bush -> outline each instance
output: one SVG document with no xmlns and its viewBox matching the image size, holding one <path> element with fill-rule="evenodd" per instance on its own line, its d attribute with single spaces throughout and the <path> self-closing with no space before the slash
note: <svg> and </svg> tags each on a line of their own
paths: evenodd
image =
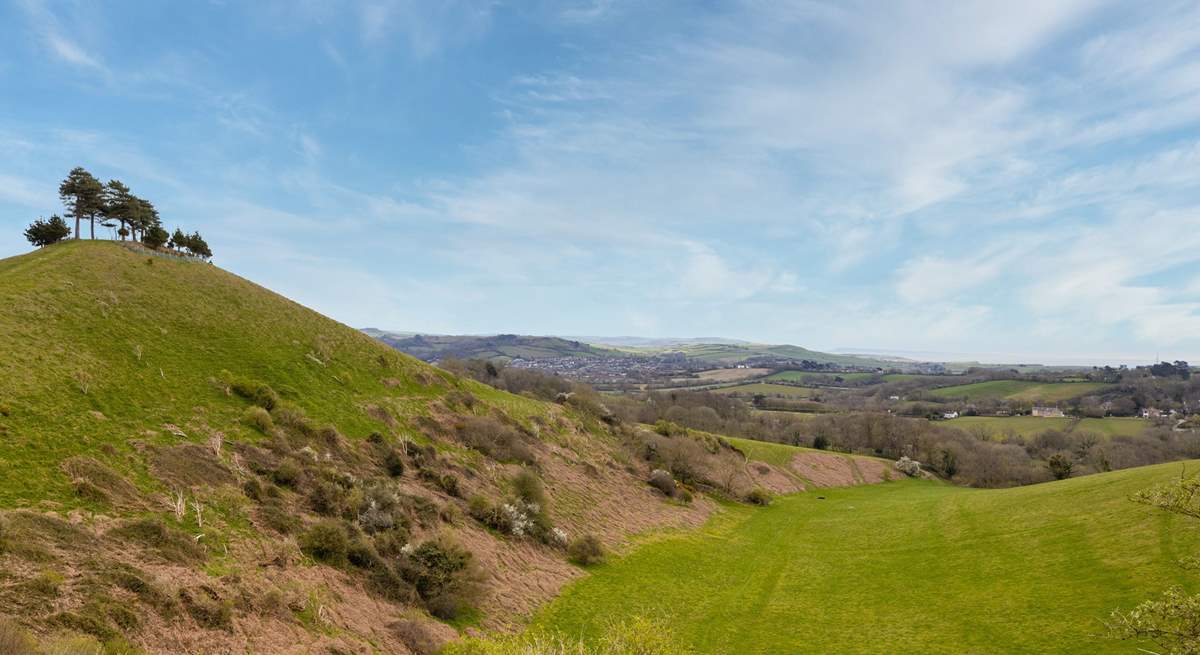
<svg viewBox="0 0 1200 655">
<path fill-rule="evenodd" d="M 692 503 L 694 499 L 693 495 L 691 491 L 685 488 L 680 488 L 677 493 L 676 497 L 681 503 L 688 504 Z"/>
<path fill-rule="evenodd" d="M 542 479 L 532 470 L 526 467 L 514 477 L 511 484 L 514 492 L 518 498 L 527 504 L 536 505 L 542 508 L 547 508 L 548 502 Z"/>
<path fill-rule="evenodd" d="M 770 493 L 764 489 L 760 488 L 755 488 L 747 494 L 746 501 L 751 504 L 762 506 L 768 506 L 772 501 L 772 497 Z"/>
<path fill-rule="evenodd" d="M 287 507 L 277 501 L 264 504 L 259 511 L 259 515 L 265 525 L 275 531 L 285 535 L 294 533 L 301 527 L 300 519 Z"/>
<path fill-rule="evenodd" d="M 384 457 L 384 467 L 390 477 L 401 477 L 405 470 L 404 462 L 398 450 L 394 448 L 389 448 Z"/>
<path fill-rule="evenodd" d="M 232 605 L 227 601 L 222 600 L 215 592 L 206 587 L 201 587 L 200 591 L 190 592 L 182 587 L 179 591 L 179 599 L 187 613 L 203 627 L 229 630 L 232 626 Z"/>
<path fill-rule="evenodd" d="M 110 531 L 112 535 L 125 540 L 141 544 L 155 551 L 165 560 L 176 563 L 190 563 L 202 560 L 205 555 L 204 549 L 186 533 L 166 525 L 160 518 L 146 518 L 133 521 Z"/>
<path fill-rule="evenodd" d="M 247 408 L 243 415 L 242 420 L 244 424 L 257 430 L 264 434 L 268 434 L 274 427 L 274 421 L 270 413 L 265 408 L 255 405 Z"/>
<path fill-rule="evenodd" d="M 573 540 L 568 547 L 567 552 L 569 560 L 581 566 L 588 566 L 602 562 L 605 556 L 605 551 L 602 543 L 599 538 L 591 534 L 587 534 Z"/>
<path fill-rule="evenodd" d="M 332 520 L 325 520 L 314 525 L 299 538 L 299 544 L 302 552 L 316 560 L 324 563 L 336 566 L 344 565 L 348 561 L 349 541 L 345 528 L 340 522 Z"/>
<path fill-rule="evenodd" d="M 249 400 L 256 405 L 268 411 L 273 409 L 281 403 L 278 395 L 270 386 L 260 382 L 254 382 L 243 380 L 235 380 L 230 383 L 230 389 L 239 396 Z"/>
<path fill-rule="evenodd" d="M 1070 477 L 1073 467 L 1073 463 L 1069 454 L 1060 452 L 1050 456 L 1047 461 L 1047 466 L 1056 480 L 1062 480 Z"/>
<path fill-rule="evenodd" d="M 471 416 L 463 419 L 456 431 L 459 441 L 495 459 L 502 461 L 514 461 L 530 464 L 536 460 L 530 446 L 524 442 L 520 433 L 513 428 L 491 417 L 481 417 Z"/>
<path fill-rule="evenodd" d="M 815 449 L 821 450 L 825 450 L 829 448 L 831 444 L 829 440 L 826 436 L 822 435 L 818 435 L 813 438 L 812 447 Z"/>
<path fill-rule="evenodd" d="M 470 552 L 443 538 L 423 542 L 409 554 L 405 562 L 405 577 L 412 583 L 432 614 L 442 619 L 452 619 L 460 616 L 474 607 L 482 597 L 483 591 L 482 576 L 477 567 Z"/>
<path fill-rule="evenodd" d="M 673 477 L 669 472 L 661 469 L 655 469 L 651 474 L 648 480 L 648 484 L 657 489 L 665 495 L 672 498 L 675 495 L 677 486 Z"/>
<path fill-rule="evenodd" d="M 915 477 L 920 475 L 920 462 L 911 459 L 907 456 L 903 456 L 894 464 L 895 468 L 910 477 Z"/>
<path fill-rule="evenodd" d="M 300 463 L 296 459 L 289 457 L 281 462 L 272 474 L 272 478 L 277 484 L 288 487 L 295 487 L 299 481 L 303 474 L 303 469 Z"/>
</svg>

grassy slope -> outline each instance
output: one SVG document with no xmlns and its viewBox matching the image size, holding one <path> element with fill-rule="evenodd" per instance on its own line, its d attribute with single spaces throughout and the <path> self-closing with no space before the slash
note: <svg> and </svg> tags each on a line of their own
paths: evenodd
<svg viewBox="0 0 1200 655">
<path fill-rule="evenodd" d="M 1009 432 L 1021 436 L 1031 436 L 1050 430 L 1089 432 L 1104 436 L 1137 436 L 1150 425 L 1146 420 L 1134 418 L 1087 418 L 1079 420 L 1068 418 L 1047 418 L 1027 416 L 1015 416 L 1013 417 L 961 417 L 947 422 L 950 426 L 966 430 L 981 429 L 992 435 L 1001 436 Z"/>
<path fill-rule="evenodd" d="M 994 380 L 985 382 L 939 388 L 931 391 L 932 395 L 944 398 L 964 398 L 968 400 L 995 399 L 1003 399 L 1054 403 L 1074 398 L 1101 390 L 1110 386 L 1102 383 L 1042 383 L 1018 380 Z"/>
<path fill-rule="evenodd" d="M 1171 584 L 1190 580 L 1173 562 L 1200 547 L 1200 521 L 1170 515 L 1127 501 L 1128 494 L 1179 474 L 1181 464 L 1175 463 L 1008 490 L 969 490 L 932 482 L 916 481 L 822 491 L 827 501 L 806 493 L 784 498 L 764 510 L 732 506 L 698 532 L 674 536 L 643 546 L 575 584 L 536 618 L 535 625 L 596 637 L 607 621 L 638 614 L 662 617 L 700 653 L 1012 653 L 1016 652 L 1129 653 L 1133 645 L 1105 640 L 1101 623 L 1113 608 L 1129 606 Z"/>
<path fill-rule="evenodd" d="M 57 466 L 64 457 L 88 453 L 134 478 L 142 487 L 153 486 L 129 440 L 172 440 L 160 426 L 180 425 L 192 440 L 202 440 L 207 429 L 223 431 L 228 437 L 255 438 L 255 433 L 237 423 L 247 401 L 226 396 L 210 381 L 224 371 L 269 384 L 319 422 L 333 422 L 351 438 L 385 428 L 361 409 L 364 402 L 384 403 L 401 419 L 424 413 L 428 399 L 457 384 L 449 376 L 378 344 L 372 339 L 211 265 L 140 256 L 112 242 L 70 242 L 0 262 L 0 362 L 0 401 L 11 414 L 0 421 L 0 507 L 27 506 L 48 499 L 68 506 L 80 503 Z M 474 391 L 520 414 L 536 411 L 536 403 L 474 387 Z M 82 374 L 92 379 L 86 396 L 75 378 Z"/>
</svg>

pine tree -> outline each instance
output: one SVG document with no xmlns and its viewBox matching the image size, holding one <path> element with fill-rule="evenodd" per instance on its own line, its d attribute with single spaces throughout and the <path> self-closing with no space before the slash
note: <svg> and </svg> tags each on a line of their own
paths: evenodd
<svg viewBox="0 0 1200 655">
<path fill-rule="evenodd" d="M 75 218 L 75 238 L 80 239 L 80 220 L 86 218 L 91 222 L 91 238 L 95 239 L 94 232 L 95 217 L 104 211 L 104 187 L 98 180 L 82 167 L 76 167 L 69 173 L 67 178 L 60 184 L 60 197 L 68 210 L 68 215 Z"/>
<path fill-rule="evenodd" d="M 40 247 L 59 242 L 71 234 L 70 226 L 58 215 L 52 215 L 48 221 L 38 218 L 23 232 L 31 244 Z"/>
<path fill-rule="evenodd" d="M 107 221 L 117 221 L 120 227 L 118 234 L 123 242 L 129 233 L 127 225 L 132 223 L 141 207 L 137 202 L 136 197 L 131 194 L 129 188 L 117 180 L 110 180 L 104 190 L 104 216 Z M 103 223 L 111 227 L 111 223 Z"/>
</svg>

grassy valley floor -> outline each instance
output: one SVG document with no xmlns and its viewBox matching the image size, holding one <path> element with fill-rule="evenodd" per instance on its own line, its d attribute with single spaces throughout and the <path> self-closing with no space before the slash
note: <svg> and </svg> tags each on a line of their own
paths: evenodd
<svg viewBox="0 0 1200 655">
<path fill-rule="evenodd" d="M 654 539 L 571 586 L 535 618 L 533 626 L 596 638 L 608 622 L 641 615 L 665 620 L 681 639 L 701 653 L 869 653 L 892 652 L 951 653 L 1134 653 L 1135 644 L 1107 640 L 1103 623 L 1113 608 L 1127 608 L 1173 584 L 1191 586 L 1190 577 L 1175 564 L 1200 546 L 1200 522 L 1130 502 L 1129 494 L 1180 475 L 1181 463 L 1174 463 L 1008 490 L 973 490 L 927 481 L 905 481 L 792 495 L 765 509 L 729 506 L 700 531 Z"/>
</svg>

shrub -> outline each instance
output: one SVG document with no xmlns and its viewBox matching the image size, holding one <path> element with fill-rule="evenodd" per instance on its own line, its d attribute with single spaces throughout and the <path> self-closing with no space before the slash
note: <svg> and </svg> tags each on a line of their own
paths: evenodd
<svg viewBox="0 0 1200 655">
<path fill-rule="evenodd" d="M 693 495 L 691 491 L 685 488 L 679 488 L 676 497 L 681 503 L 688 504 L 692 503 L 694 499 Z"/>
<path fill-rule="evenodd" d="M 480 417 L 470 416 L 463 419 L 456 431 L 459 441 L 495 459 L 502 461 L 514 461 L 530 464 L 536 460 L 528 444 L 524 442 L 521 435 L 513 428 L 491 417 Z"/>
<path fill-rule="evenodd" d="M 390 477 L 401 477 L 405 470 L 404 462 L 398 450 L 394 448 L 389 448 L 384 456 L 384 467 Z"/>
<path fill-rule="evenodd" d="M 244 424 L 257 430 L 264 434 L 268 434 L 274 427 L 274 421 L 270 413 L 265 408 L 255 405 L 247 408 L 243 415 L 242 420 Z"/>
<path fill-rule="evenodd" d="M 829 448 L 831 444 L 828 438 L 824 435 L 818 435 L 813 438 L 812 447 L 819 450 L 825 450 Z"/>
<path fill-rule="evenodd" d="M 442 619 L 452 619 L 460 616 L 474 607 L 482 597 L 483 591 L 482 577 L 470 552 L 444 538 L 438 538 L 422 543 L 408 555 L 405 562 L 405 577 L 410 580 L 432 614 Z"/>
<path fill-rule="evenodd" d="M 271 529 L 282 534 L 292 534 L 300 528 L 301 523 L 299 518 L 287 507 L 278 501 L 265 504 L 259 509 L 259 515 L 264 524 Z"/>
<path fill-rule="evenodd" d="M 451 474 L 444 474 L 438 477 L 437 482 L 438 486 L 447 494 L 454 497 L 460 497 L 461 492 L 458 478 Z"/>
<path fill-rule="evenodd" d="M 755 488 L 747 494 L 746 499 L 747 502 L 755 505 L 766 506 L 772 502 L 772 497 L 770 493 L 764 489 L 760 488 Z"/>
<path fill-rule="evenodd" d="M 363 502 L 358 514 L 358 521 L 363 530 L 370 534 L 385 532 L 403 525 L 405 521 L 403 516 L 398 497 L 395 492 L 381 485 L 367 487 L 363 497 Z"/>
<path fill-rule="evenodd" d="M 281 403 L 278 395 L 270 386 L 263 383 L 244 380 L 234 380 L 229 385 L 230 389 L 239 396 L 249 400 L 256 405 L 268 411 L 273 409 Z"/>
<path fill-rule="evenodd" d="M 155 551 L 167 561 L 178 563 L 189 563 L 201 560 L 205 557 L 205 550 L 185 533 L 167 525 L 159 518 L 146 518 L 130 522 L 111 531 L 112 535 L 125 540 L 139 543 Z"/>
<path fill-rule="evenodd" d="M 232 626 L 232 605 L 227 601 L 222 600 L 214 591 L 207 587 L 202 587 L 198 592 L 190 592 L 182 587 L 179 591 L 179 599 L 187 613 L 203 627 L 229 630 Z"/>
<path fill-rule="evenodd" d="M 1056 480 L 1062 480 L 1070 477 L 1073 467 L 1073 463 L 1069 454 L 1060 452 L 1050 456 L 1047 461 L 1047 467 Z"/>
<path fill-rule="evenodd" d="M 296 459 L 289 457 L 281 462 L 272 474 L 273 480 L 278 484 L 289 487 L 295 487 L 303 474 L 303 470 L 300 464 Z"/>
<path fill-rule="evenodd" d="M 533 470 L 526 468 L 520 471 L 513 479 L 511 484 L 514 492 L 518 498 L 528 504 L 545 508 L 548 504 L 542 480 Z"/>
<path fill-rule="evenodd" d="M 660 469 L 655 469 L 651 474 L 648 480 L 648 484 L 657 489 L 665 495 L 672 498 L 676 492 L 676 484 L 672 475 L 667 471 Z"/>
<path fill-rule="evenodd" d="M 567 551 L 569 560 L 581 566 L 589 566 L 603 561 L 605 554 L 603 545 L 599 538 L 592 534 L 588 534 L 577 538 L 570 543 Z"/>
<path fill-rule="evenodd" d="M 911 478 L 920 475 L 920 462 L 911 459 L 907 456 L 903 456 L 894 464 L 895 468 Z"/>
<path fill-rule="evenodd" d="M 335 566 L 343 565 L 348 561 L 349 541 L 345 528 L 340 522 L 332 520 L 326 520 L 318 523 L 307 530 L 298 540 L 302 552 L 318 561 Z"/>
</svg>

